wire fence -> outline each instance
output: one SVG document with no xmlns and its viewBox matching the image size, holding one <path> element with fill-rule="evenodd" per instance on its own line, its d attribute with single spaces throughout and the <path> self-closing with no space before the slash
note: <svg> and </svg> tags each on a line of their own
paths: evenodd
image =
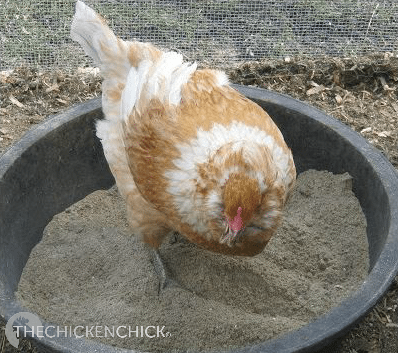
<svg viewBox="0 0 398 353">
<path fill-rule="evenodd" d="M 170 49 L 181 52 L 187 59 L 218 67 L 230 65 L 245 61 L 296 56 L 318 57 L 322 55 L 335 56 L 352 56 L 377 52 L 387 52 L 398 53 L 398 0 L 376 1 L 372 0 L 168 0 L 87 0 L 85 2 L 106 18 L 111 28 L 122 38 L 153 43 L 164 49 Z M 75 5 L 75 0 L 0 0 L 0 70 L 12 69 L 23 64 L 44 69 L 56 69 L 71 70 L 92 64 L 85 56 L 81 48 L 70 39 L 70 25 Z"/>
</svg>

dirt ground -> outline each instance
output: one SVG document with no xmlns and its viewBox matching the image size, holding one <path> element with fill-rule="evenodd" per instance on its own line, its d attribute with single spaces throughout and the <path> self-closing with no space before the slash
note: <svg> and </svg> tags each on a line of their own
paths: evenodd
<svg viewBox="0 0 398 353">
<path fill-rule="evenodd" d="M 312 60 L 300 58 L 286 58 L 282 60 L 266 60 L 259 62 L 250 62 L 226 69 L 232 82 L 247 85 L 252 85 L 287 94 L 317 107 L 348 125 L 363 136 L 383 153 L 398 170 L 398 58 L 387 53 L 353 58 L 320 58 Z M 59 71 L 45 72 L 23 67 L 13 71 L 0 73 L 0 154 L 19 139 L 25 132 L 51 115 L 63 111 L 72 105 L 100 95 L 101 81 L 97 71 L 92 69 L 82 69 L 73 74 Z M 397 312 L 398 302 L 398 278 L 396 278 L 390 289 L 375 308 L 355 327 L 344 337 L 322 352 L 351 353 L 396 353 L 398 349 L 398 317 Z M 0 325 L 0 353 L 23 352 L 37 352 L 28 341 L 23 342 L 18 351 L 9 345 L 4 335 L 4 325 Z"/>
</svg>

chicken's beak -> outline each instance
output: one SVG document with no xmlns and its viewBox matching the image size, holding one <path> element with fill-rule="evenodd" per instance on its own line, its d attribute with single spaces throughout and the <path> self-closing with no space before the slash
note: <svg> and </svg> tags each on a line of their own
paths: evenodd
<svg viewBox="0 0 398 353">
<path fill-rule="evenodd" d="M 221 236 L 220 243 L 225 243 L 229 246 L 231 247 L 235 244 L 238 239 L 242 229 L 234 229 L 231 227 L 230 227 L 228 221 L 226 227 L 224 234 Z"/>
</svg>

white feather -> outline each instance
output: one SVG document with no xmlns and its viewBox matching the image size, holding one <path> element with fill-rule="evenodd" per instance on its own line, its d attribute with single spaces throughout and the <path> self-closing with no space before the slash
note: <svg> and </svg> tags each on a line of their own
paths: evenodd
<svg viewBox="0 0 398 353">
<path fill-rule="evenodd" d="M 149 70 L 153 64 L 148 60 L 146 60 L 141 62 L 138 68 L 131 67 L 127 78 L 125 87 L 122 93 L 121 104 L 121 119 L 126 122 L 133 109 L 136 105 L 141 95 L 142 87 L 146 82 Z"/>
<path fill-rule="evenodd" d="M 80 43 L 85 50 L 86 54 L 93 58 L 97 65 L 101 64 L 100 63 L 100 58 L 98 50 L 96 46 L 98 45 L 98 33 L 102 33 L 102 24 L 100 23 L 94 10 L 87 6 L 81 1 L 77 1 L 76 6 L 76 10 L 71 26 L 71 38 L 76 41 Z"/>
<path fill-rule="evenodd" d="M 159 61 L 154 63 L 148 60 L 142 61 L 137 68 L 132 67 L 129 72 L 123 92 L 122 97 L 122 119 L 126 122 L 133 109 L 138 106 L 141 98 L 147 101 L 155 97 L 164 103 L 179 104 L 181 100 L 181 90 L 183 85 L 187 83 L 191 75 L 196 69 L 196 64 L 182 63 L 182 55 L 172 52 L 163 53 Z"/>
<path fill-rule="evenodd" d="M 127 56 L 123 57 L 122 52 L 126 50 L 126 43 L 118 40 L 112 31 L 104 24 L 103 20 L 93 9 L 86 5 L 81 1 L 77 1 L 75 14 L 72 21 L 71 28 L 71 38 L 80 43 L 87 55 L 89 55 L 101 69 L 103 73 L 115 66 L 119 68 L 114 72 L 121 77 L 126 77 L 130 66 Z"/>
<path fill-rule="evenodd" d="M 148 93 L 149 98 L 155 97 L 155 96 L 165 102 L 167 96 L 170 91 L 173 72 L 179 68 L 182 64 L 182 55 L 175 52 L 165 52 L 162 56 L 158 63 L 153 67 L 151 72 L 150 77 Z M 165 90 L 160 93 L 160 89 Z"/>
<path fill-rule="evenodd" d="M 225 72 L 216 70 L 218 71 L 216 71 L 217 84 L 220 86 L 229 85 L 229 81 L 228 77 Z"/>
<path fill-rule="evenodd" d="M 179 67 L 173 74 L 172 82 L 169 91 L 169 95 L 168 99 L 170 103 L 176 105 L 180 103 L 181 99 L 181 92 L 182 86 L 188 82 L 192 74 L 196 71 L 197 67 L 196 63 L 191 64 L 189 63 L 185 63 Z"/>
</svg>

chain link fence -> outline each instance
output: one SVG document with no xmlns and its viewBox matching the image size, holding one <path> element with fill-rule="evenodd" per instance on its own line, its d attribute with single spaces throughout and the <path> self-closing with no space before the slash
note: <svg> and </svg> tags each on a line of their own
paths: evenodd
<svg viewBox="0 0 398 353">
<path fill-rule="evenodd" d="M 188 59 L 219 67 L 235 64 L 243 61 L 296 56 L 316 57 L 321 55 L 336 56 L 350 56 L 378 52 L 398 53 L 398 0 L 377 1 L 370 0 L 197 0 L 87 0 L 85 2 L 106 18 L 111 28 L 122 38 L 151 42 L 163 48 L 179 51 Z M 0 0 L 0 70 L 12 69 L 23 64 L 44 69 L 56 69 L 71 70 L 91 64 L 79 46 L 70 39 L 70 25 L 75 5 L 75 0 Z"/>
</svg>

